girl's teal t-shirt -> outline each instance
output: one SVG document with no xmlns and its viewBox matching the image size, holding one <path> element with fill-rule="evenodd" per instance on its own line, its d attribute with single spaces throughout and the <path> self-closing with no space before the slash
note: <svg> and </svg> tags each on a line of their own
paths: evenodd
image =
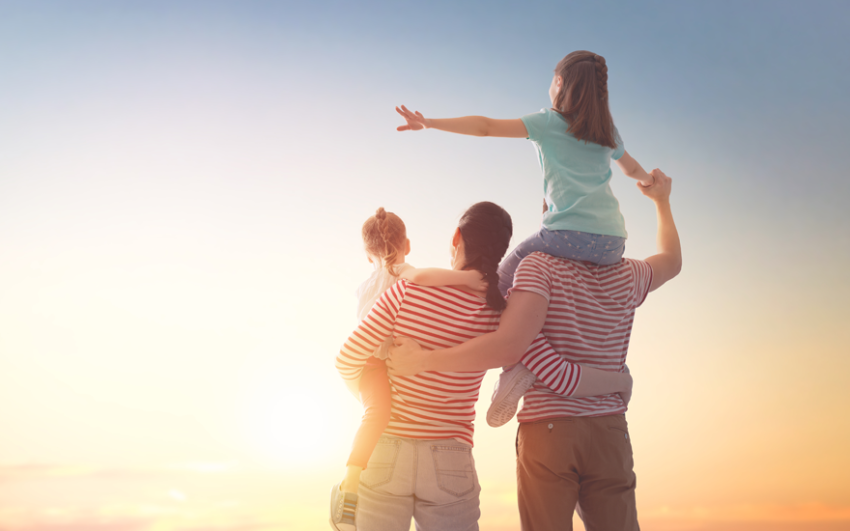
<svg viewBox="0 0 850 531">
<path fill-rule="evenodd" d="M 541 111 L 521 118 L 528 132 L 528 137 L 535 145 L 544 177 L 544 194 L 548 207 L 543 219 L 543 226 L 550 230 L 571 230 L 627 238 L 625 223 L 609 184 L 612 175 L 611 160 L 618 160 L 624 153 L 623 143 L 615 127 L 616 150 L 595 143 L 580 141 L 566 131 L 569 124 L 561 114 L 550 109 L 542 109 Z"/>
</svg>

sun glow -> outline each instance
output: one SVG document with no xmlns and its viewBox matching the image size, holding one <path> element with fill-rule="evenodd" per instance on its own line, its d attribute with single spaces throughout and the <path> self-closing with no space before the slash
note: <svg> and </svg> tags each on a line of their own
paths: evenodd
<svg viewBox="0 0 850 531">
<path fill-rule="evenodd" d="M 251 376 L 249 386 L 245 392 L 243 406 L 239 414 L 242 434 L 250 451 L 262 459 L 285 466 L 308 466 L 327 461 L 329 456 L 339 452 L 341 439 L 354 432 L 347 425 L 357 421 L 356 416 L 347 412 L 345 420 L 339 413 L 339 403 L 355 404 L 351 397 L 346 395 L 341 382 L 335 381 L 329 386 L 302 375 L 307 374 L 297 366 L 281 367 Z"/>
</svg>

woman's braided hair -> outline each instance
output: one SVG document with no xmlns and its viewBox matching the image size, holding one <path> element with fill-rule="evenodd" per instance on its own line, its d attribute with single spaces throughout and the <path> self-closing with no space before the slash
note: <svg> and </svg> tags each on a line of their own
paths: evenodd
<svg viewBox="0 0 850 531">
<path fill-rule="evenodd" d="M 567 131 L 577 139 L 596 143 L 614 149 L 616 148 L 613 120 L 610 113 L 608 101 L 608 71 L 606 62 L 604 57 L 588 51 L 581 50 L 570 53 L 559 62 L 555 70 L 555 75 L 561 77 L 563 81 L 561 88 L 553 103 L 553 108 L 565 118 L 569 125 Z"/>
<path fill-rule="evenodd" d="M 366 252 L 371 255 L 382 259 L 387 270 L 394 274 L 392 265 L 400 254 L 404 254 L 405 250 L 406 234 L 406 228 L 402 220 L 394 213 L 385 211 L 383 207 L 377 208 L 376 215 L 369 217 L 362 227 L 362 236 Z"/>
<path fill-rule="evenodd" d="M 481 202 L 473 205 L 463 214 L 458 225 L 464 244 L 464 269 L 473 269 L 479 271 L 488 285 L 486 297 L 488 306 L 495 310 L 500 311 L 505 308 L 506 303 L 499 290 L 498 286 L 499 282 L 498 265 L 508 248 L 512 234 L 512 221 L 510 215 L 501 207 L 491 202 Z"/>
</svg>

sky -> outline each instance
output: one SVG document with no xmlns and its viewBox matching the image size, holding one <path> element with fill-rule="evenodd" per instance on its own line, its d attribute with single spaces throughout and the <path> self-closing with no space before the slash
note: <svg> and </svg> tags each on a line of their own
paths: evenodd
<svg viewBox="0 0 850 531">
<path fill-rule="evenodd" d="M 848 142 L 850 5 L 840 1 L 650 2 L 94 2 L 0 1 L 0 531 L 309 531 L 327 528 L 328 491 L 340 478 L 361 411 L 333 368 L 334 356 L 356 323 L 354 290 L 371 272 L 360 241 L 361 224 L 381 206 L 402 216 L 413 244 L 408 263 L 449 268 L 449 243 L 460 214 L 475 201 L 493 200 L 514 216 L 514 245 L 538 228 L 542 181 L 533 146 L 526 140 L 461 137 L 433 131 L 398 133 L 400 103 L 432 117 L 478 115 L 512 119 L 546 108 L 553 67 L 573 49 L 593 50 L 607 59 L 611 110 L 627 150 L 646 168 L 660 168 L 673 178 L 672 206 L 684 250 L 682 274 L 649 297 L 637 313 L 628 362 L 637 383 L 628 416 L 635 455 L 639 519 L 645 530 L 850 530 L 850 417 L 848 297 L 850 293 L 850 187 L 842 154 Z M 498 430 L 476 422 L 475 457 L 482 488 L 482 530 L 518 530 L 512 422 Z M 641 259 L 655 252 L 655 209 L 615 167 L 612 185 L 630 232 L 625 255 Z M 477 409 L 482 418 L 498 373 L 489 371 Z"/>
</svg>

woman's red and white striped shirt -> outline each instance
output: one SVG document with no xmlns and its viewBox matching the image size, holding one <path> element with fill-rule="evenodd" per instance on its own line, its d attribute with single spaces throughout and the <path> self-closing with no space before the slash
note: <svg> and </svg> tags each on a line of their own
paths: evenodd
<svg viewBox="0 0 850 531">
<path fill-rule="evenodd" d="M 345 343 L 336 359 L 336 367 L 344 379 L 357 380 L 366 361 L 386 338 L 404 336 L 414 339 L 425 349 L 445 349 L 497 329 L 500 314 L 487 306 L 483 298 L 453 287 L 426 287 L 400 280 L 383 294 Z M 473 445 L 473 423 L 480 385 L 486 371 L 464 373 L 450 372 L 426 372 L 407 377 L 390 376 L 392 399 L 391 419 L 385 433 L 396 436 L 423 439 L 455 438 Z M 561 359 L 542 334 L 538 335 L 523 357 L 523 363 L 548 366 Z M 547 376 L 548 383 L 563 393 L 573 393 L 578 384 L 581 373 L 580 367 L 570 364 Z"/>
<path fill-rule="evenodd" d="M 626 259 L 615 265 L 601 266 L 558 258 L 538 252 L 525 257 L 516 271 L 512 290 L 529 291 L 543 295 L 549 302 L 543 333 L 563 359 L 561 368 L 555 367 L 556 372 L 574 364 L 610 371 L 623 372 L 636 308 L 643 302 L 648 293 L 653 271 L 648 263 L 640 260 Z M 558 417 L 581 416 L 599 416 L 625 413 L 626 407 L 618 394 L 581 398 L 572 398 L 558 393 L 539 380 L 525 395 L 518 419 L 522 423 Z"/>
</svg>

